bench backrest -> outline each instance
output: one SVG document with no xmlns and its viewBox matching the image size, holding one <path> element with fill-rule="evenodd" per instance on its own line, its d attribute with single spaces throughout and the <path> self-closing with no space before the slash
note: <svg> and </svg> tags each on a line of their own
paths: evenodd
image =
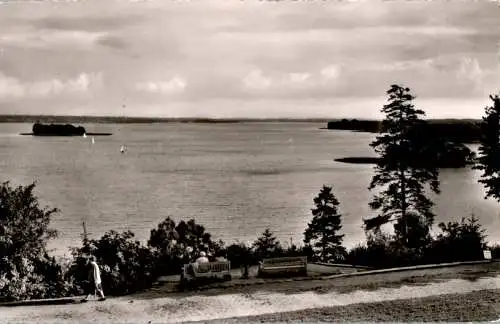
<svg viewBox="0 0 500 324">
<path fill-rule="evenodd" d="M 262 267 L 271 266 L 282 266 L 293 265 L 291 266 L 301 265 L 306 266 L 307 264 L 307 257 L 303 256 L 298 256 L 300 257 L 288 257 L 272 258 L 264 259 L 263 258 Z"/>
<path fill-rule="evenodd" d="M 202 263 L 198 264 L 197 267 L 195 265 L 195 272 L 203 273 L 210 272 L 222 272 L 229 271 L 230 269 L 230 262 L 228 261 L 216 261 L 218 262 Z"/>
<path fill-rule="evenodd" d="M 230 272 L 230 261 L 218 261 L 216 262 L 202 263 L 196 264 L 198 263 L 184 264 L 184 271 L 185 275 L 189 275 L 189 268 L 194 272 L 194 276 L 202 276 L 215 274 L 228 273 Z"/>
</svg>

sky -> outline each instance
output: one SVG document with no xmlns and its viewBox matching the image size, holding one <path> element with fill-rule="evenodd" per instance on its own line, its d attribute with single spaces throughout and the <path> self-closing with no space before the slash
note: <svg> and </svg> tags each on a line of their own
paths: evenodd
<svg viewBox="0 0 500 324">
<path fill-rule="evenodd" d="M 386 92 L 392 83 L 409 87 L 415 96 L 415 106 L 424 110 L 429 118 L 480 118 L 490 101 L 488 95 L 500 92 L 500 3 L 494 1 L 452 0 L 163 0 L 1 0 L 0 5 L 0 114 L 114 115 L 121 116 L 238 118 L 380 118 L 380 110 L 387 100 Z"/>
</svg>

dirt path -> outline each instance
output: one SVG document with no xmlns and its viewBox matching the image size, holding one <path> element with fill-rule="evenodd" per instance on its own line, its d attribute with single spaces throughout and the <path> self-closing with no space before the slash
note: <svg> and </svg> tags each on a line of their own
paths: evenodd
<svg viewBox="0 0 500 324">
<path fill-rule="evenodd" d="M 313 323 L 320 322 L 495 322 L 500 323 L 500 289 L 495 290 L 484 290 L 467 293 L 439 295 L 417 299 L 406 299 L 369 303 L 364 303 L 351 305 L 309 309 L 297 311 L 268 314 L 255 316 L 224 319 L 225 324 L 239 323 L 297 322 L 304 321 Z"/>
<path fill-rule="evenodd" d="M 216 320 L 238 317 L 255 316 L 284 312 L 303 311 L 309 309 L 320 309 L 364 303 L 377 303 L 405 299 L 412 300 L 446 294 L 463 294 L 496 289 L 500 289 L 500 274 L 464 279 L 447 279 L 436 282 L 406 282 L 398 287 L 390 286 L 369 287 L 368 290 L 353 290 L 320 292 L 316 291 L 292 292 L 287 293 L 267 291 L 240 292 L 228 294 L 204 295 L 177 295 L 169 297 L 151 298 L 136 298 L 135 296 L 110 299 L 104 302 L 91 302 L 84 304 L 70 305 L 17 307 L 0 309 L 0 323 L 34 322 L 41 323 L 65 323 L 69 321 L 77 321 L 81 323 L 93 322 L 136 323 L 155 323 Z M 298 282 L 288 282 L 281 285 L 292 286 Z"/>
</svg>

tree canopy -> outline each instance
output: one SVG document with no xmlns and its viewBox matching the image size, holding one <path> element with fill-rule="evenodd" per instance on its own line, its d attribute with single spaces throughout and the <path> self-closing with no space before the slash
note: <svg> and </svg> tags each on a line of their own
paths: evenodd
<svg viewBox="0 0 500 324">
<path fill-rule="evenodd" d="M 498 95 L 492 96 L 490 94 L 490 98 L 493 102 L 493 106 L 485 107 L 485 115 L 481 124 L 482 130 L 482 134 L 477 161 L 475 168 L 482 171 L 481 177 L 479 182 L 483 184 L 486 189 L 486 194 L 485 198 L 493 198 L 500 202 L 500 98 Z"/>
</svg>

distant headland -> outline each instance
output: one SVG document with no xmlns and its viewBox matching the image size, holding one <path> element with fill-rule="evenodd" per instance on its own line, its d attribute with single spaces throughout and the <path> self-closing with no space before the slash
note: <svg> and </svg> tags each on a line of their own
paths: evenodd
<svg viewBox="0 0 500 324">
<path fill-rule="evenodd" d="M 473 119 L 429 119 L 428 121 L 426 132 L 438 138 L 446 139 L 448 141 L 466 144 L 478 143 L 480 139 L 481 133 L 480 125 L 481 121 Z M 327 129 L 346 130 L 376 133 L 383 131 L 384 127 L 383 121 L 373 120 L 341 119 L 343 120 L 329 121 L 327 124 Z"/>
<path fill-rule="evenodd" d="M 479 120 L 441 119 L 443 120 L 427 120 L 427 124 L 418 126 L 423 128 L 418 131 L 423 136 L 435 141 L 438 156 L 437 165 L 440 168 L 462 168 L 473 164 L 475 155 L 465 144 L 473 144 L 479 142 L 481 135 L 481 126 Z M 382 121 L 370 120 L 343 119 L 338 121 L 329 121 L 326 129 L 348 130 L 360 132 L 365 132 L 378 133 L 383 131 L 385 126 Z M 337 162 L 360 164 L 376 164 L 380 161 L 378 157 L 344 157 L 333 159 Z M 427 165 L 427 160 L 417 161 L 423 165 Z"/>
<path fill-rule="evenodd" d="M 44 136 L 81 136 L 85 135 L 100 136 L 107 136 L 112 134 L 110 133 L 87 133 L 83 126 L 76 126 L 69 124 L 43 124 L 37 121 L 32 128 L 32 133 L 21 133 L 21 135 Z"/>
</svg>

